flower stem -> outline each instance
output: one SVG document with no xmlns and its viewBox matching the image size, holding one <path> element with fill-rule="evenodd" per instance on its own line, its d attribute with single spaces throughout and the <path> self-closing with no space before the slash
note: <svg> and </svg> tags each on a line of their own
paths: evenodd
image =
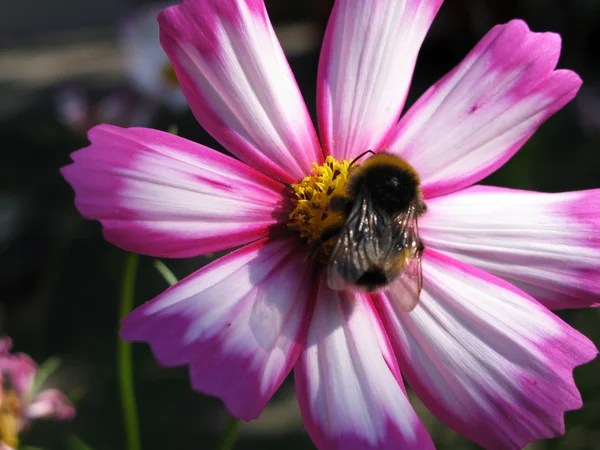
<svg viewBox="0 0 600 450">
<path fill-rule="evenodd" d="M 118 365 L 122 407 L 124 418 L 124 423 L 127 440 L 127 450 L 141 450 L 140 436 L 136 403 L 134 390 L 132 360 L 132 349 L 130 343 L 118 338 Z M 136 277 L 138 264 L 138 255 L 131 253 L 127 255 L 121 290 L 120 313 L 121 319 L 133 309 Z"/>
<path fill-rule="evenodd" d="M 217 447 L 217 450 L 232 450 L 235 443 L 237 439 L 242 422 L 241 420 L 236 419 L 232 417 L 229 421 L 226 428 L 224 433 Z"/>
<path fill-rule="evenodd" d="M 235 443 L 236 442 L 240 427 L 242 423 L 241 421 L 232 417 L 228 422 L 226 429 L 217 447 L 217 450 L 232 450 Z M 158 260 L 154 260 L 154 266 L 159 273 L 160 273 L 170 286 L 172 286 L 178 282 L 177 278 L 173 273 L 162 261 L 157 259 Z"/>
<path fill-rule="evenodd" d="M 162 261 L 157 259 L 158 260 L 154 260 L 154 266 L 159 273 L 160 273 L 170 286 L 172 286 L 178 282 L 177 277 L 173 273 Z"/>
</svg>

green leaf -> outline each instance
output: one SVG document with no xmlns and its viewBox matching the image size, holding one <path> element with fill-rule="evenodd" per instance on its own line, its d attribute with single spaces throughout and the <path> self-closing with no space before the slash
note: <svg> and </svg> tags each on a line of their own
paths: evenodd
<svg viewBox="0 0 600 450">
<path fill-rule="evenodd" d="M 68 446 L 69 450 L 92 450 L 92 448 L 75 435 L 71 435 Z"/>
<path fill-rule="evenodd" d="M 61 360 L 57 357 L 51 357 L 44 362 L 40 367 L 34 381 L 31 394 L 32 396 L 39 391 L 42 386 L 51 375 L 59 368 L 61 364 Z"/>
</svg>

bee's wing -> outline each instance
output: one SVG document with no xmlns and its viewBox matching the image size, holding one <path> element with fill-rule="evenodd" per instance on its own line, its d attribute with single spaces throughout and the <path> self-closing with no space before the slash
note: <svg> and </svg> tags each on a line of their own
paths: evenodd
<svg viewBox="0 0 600 450">
<path fill-rule="evenodd" d="M 393 266 L 400 266 L 401 271 L 396 280 L 392 282 L 386 290 L 389 298 L 398 304 L 402 311 L 409 312 L 415 308 L 418 302 L 422 286 L 422 261 L 423 246 L 419 238 L 416 210 L 412 206 L 406 213 L 396 216 L 392 219 L 394 224 L 394 231 L 392 236 L 393 244 L 386 258 L 386 264 L 390 265 L 389 272 L 394 272 Z"/>
<path fill-rule="evenodd" d="M 327 271 L 327 278 L 329 287 L 335 290 L 344 290 L 359 279 L 373 265 L 380 265 L 385 258 L 391 244 L 392 236 L 391 219 L 387 214 L 374 208 L 368 192 L 361 191 L 356 198 L 352 209 L 345 222 L 331 255 Z"/>
<path fill-rule="evenodd" d="M 399 275 L 397 279 L 390 284 L 386 290 L 386 293 L 391 302 L 399 306 L 400 310 L 407 312 L 412 311 L 417 305 L 419 300 L 422 284 L 421 253 L 409 260 L 403 272 Z"/>
</svg>

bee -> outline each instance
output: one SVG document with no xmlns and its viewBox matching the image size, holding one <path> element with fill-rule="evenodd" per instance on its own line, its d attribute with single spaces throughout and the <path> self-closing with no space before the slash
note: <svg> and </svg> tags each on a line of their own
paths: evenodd
<svg viewBox="0 0 600 450">
<path fill-rule="evenodd" d="M 345 196 L 335 196 L 330 199 L 329 210 L 341 213 L 344 219 L 343 225 L 324 230 L 320 237 L 321 242 L 338 236 L 327 265 L 327 280 L 329 287 L 335 290 L 356 290 L 368 292 L 375 292 L 393 284 L 403 309 L 410 312 L 417 305 L 422 285 L 421 259 L 424 247 L 419 238 L 417 219 L 427 210 L 422 195 L 419 176 L 411 166 L 399 157 L 390 154 L 368 151 L 354 159 L 350 166 Z M 353 167 L 354 163 L 368 152 L 374 154 L 363 163 Z"/>
</svg>

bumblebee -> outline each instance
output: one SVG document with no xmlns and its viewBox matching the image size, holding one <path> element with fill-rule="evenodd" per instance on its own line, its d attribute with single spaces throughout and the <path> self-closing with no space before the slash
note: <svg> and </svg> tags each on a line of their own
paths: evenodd
<svg viewBox="0 0 600 450">
<path fill-rule="evenodd" d="M 422 195 L 419 176 L 411 166 L 399 157 L 390 154 L 369 152 L 374 154 L 362 164 L 353 166 L 364 154 L 352 161 L 344 195 L 333 196 L 328 207 L 333 212 L 340 212 L 344 219 L 343 225 L 323 230 L 320 238 L 321 242 L 337 237 L 327 266 L 327 280 L 329 287 L 335 290 L 355 290 L 374 292 L 394 283 L 394 289 L 402 291 L 402 308 L 407 311 L 412 310 L 417 304 L 422 284 L 421 259 L 424 248 L 419 238 L 417 219 L 427 210 Z"/>
</svg>

